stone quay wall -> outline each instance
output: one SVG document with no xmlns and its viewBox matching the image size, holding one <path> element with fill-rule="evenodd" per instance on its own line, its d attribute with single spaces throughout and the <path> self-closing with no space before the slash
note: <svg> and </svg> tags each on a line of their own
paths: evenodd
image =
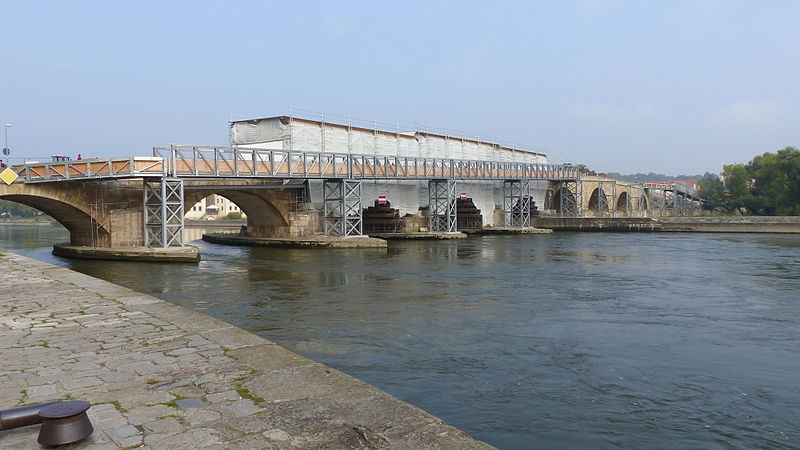
<svg viewBox="0 0 800 450">
<path fill-rule="evenodd" d="M 93 435 L 70 448 L 105 449 L 130 448 L 194 449 L 199 448 L 492 448 L 427 413 L 350 376 L 293 353 L 272 342 L 218 320 L 129 289 L 73 271 L 0 250 L 0 376 L 0 410 L 59 399 L 85 400 L 93 404 L 88 413 L 95 429 Z M 0 448 L 37 449 L 38 426 L 0 431 Z"/>
<path fill-rule="evenodd" d="M 673 217 L 651 218 L 557 218 L 549 217 L 532 219 L 532 225 L 539 228 L 547 228 L 556 231 L 637 232 L 699 232 L 722 233 L 782 233 L 793 234 L 800 233 L 800 217 L 791 216 L 787 217 L 754 217 Z"/>
</svg>

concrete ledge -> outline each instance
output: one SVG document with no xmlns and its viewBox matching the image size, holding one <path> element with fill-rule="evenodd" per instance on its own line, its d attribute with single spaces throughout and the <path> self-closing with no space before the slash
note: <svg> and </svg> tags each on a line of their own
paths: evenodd
<svg viewBox="0 0 800 450">
<path fill-rule="evenodd" d="M 127 261 L 160 262 L 187 262 L 192 263 L 200 261 L 200 253 L 198 248 L 193 246 L 160 248 L 136 247 L 112 247 L 108 248 L 94 247 L 73 246 L 66 244 L 56 244 L 53 248 L 53 254 L 59 256 L 86 259 Z"/>
<path fill-rule="evenodd" d="M 504 227 L 484 227 L 484 228 L 472 230 L 465 230 L 463 233 L 479 235 L 498 235 L 521 234 L 549 234 L 553 232 L 553 229 L 529 227 L 522 228 Z"/>
<path fill-rule="evenodd" d="M 461 232 L 408 232 L 406 233 L 375 233 L 371 235 L 380 239 L 393 240 L 435 240 L 458 239 L 462 239 L 467 237 L 467 235 Z"/>
<path fill-rule="evenodd" d="M 385 240 L 367 236 L 352 236 L 344 237 L 316 236 L 300 238 L 257 238 L 231 233 L 209 233 L 202 236 L 203 240 L 208 242 L 225 245 L 248 246 L 280 247 L 291 248 L 334 248 L 338 249 L 361 248 L 386 248 L 387 244 Z"/>
</svg>

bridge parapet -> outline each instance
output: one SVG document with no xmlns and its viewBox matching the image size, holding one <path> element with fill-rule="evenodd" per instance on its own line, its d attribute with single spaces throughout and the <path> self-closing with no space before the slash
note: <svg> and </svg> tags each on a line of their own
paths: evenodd
<svg viewBox="0 0 800 450">
<path fill-rule="evenodd" d="M 419 180 L 442 179 L 481 180 L 529 179 L 537 180 L 575 179 L 581 176 L 578 169 L 568 165 L 555 165 L 515 162 L 396 156 L 262 149 L 258 148 L 191 146 L 174 145 L 168 148 L 154 148 L 154 155 L 165 159 L 167 175 L 175 177 L 202 176 L 331 179 L 384 179 Z"/>
<path fill-rule="evenodd" d="M 14 166 L 14 170 L 19 176 L 19 182 L 29 183 L 108 178 L 159 177 L 221 177 L 327 179 L 417 180 L 445 179 L 466 180 L 497 180 L 518 179 L 541 180 L 572 180 L 580 178 L 580 172 L 574 166 L 516 162 L 333 153 L 230 147 L 187 146 L 175 145 L 168 148 L 155 148 L 153 157 L 127 157 L 30 163 Z"/>
<path fill-rule="evenodd" d="M 123 178 L 153 176 L 163 176 L 165 169 L 162 157 L 145 157 L 131 156 L 102 159 L 91 159 L 28 163 L 11 167 L 19 176 L 18 181 L 27 183 L 97 179 L 108 178 Z"/>
</svg>

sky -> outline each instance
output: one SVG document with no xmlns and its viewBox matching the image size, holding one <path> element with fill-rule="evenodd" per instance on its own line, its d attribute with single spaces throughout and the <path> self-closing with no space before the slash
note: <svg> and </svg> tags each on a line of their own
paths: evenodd
<svg viewBox="0 0 800 450">
<path fill-rule="evenodd" d="M 224 145 L 228 140 L 228 120 L 282 115 L 299 108 L 387 123 L 420 124 L 524 143 L 549 155 L 551 163 L 582 163 L 599 172 L 659 172 L 674 175 L 721 171 L 723 164 L 748 162 L 753 156 L 789 146 L 800 147 L 800 41 L 800 1 L 502 1 L 245 2 L 96 2 L 0 1 L 0 122 L 14 125 L 7 129 L 12 158 L 39 158 L 58 153 L 88 157 L 150 155 L 152 147 L 180 143 Z"/>
</svg>

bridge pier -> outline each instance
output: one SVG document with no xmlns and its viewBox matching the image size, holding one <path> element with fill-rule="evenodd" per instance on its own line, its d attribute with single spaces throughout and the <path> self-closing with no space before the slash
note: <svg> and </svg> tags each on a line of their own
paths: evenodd
<svg viewBox="0 0 800 450">
<path fill-rule="evenodd" d="M 518 180 L 503 180 L 503 200 L 504 226 L 514 228 L 527 228 L 531 226 L 531 202 L 530 181 L 526 179 Z"/>
<path fill-rule="evenodd" d="M 433 179 L 428 182 L 429 206 L 429 232 L 448 232 L 453 233 L 457 232 L 457 226 L 456 181 L 447 179 Z"/>
<path fill-rule="evenodd" d="M 143 183 L 144 198 L 143 209 L 143 220 L 144 224 L 143 233 L 145 247 L 160 247 L 164 248 L 175 246 L 184 247 L 184 187 L 183 180 L 179 178 L 144 178 Z"/>
<path fill-rule="evenodd" d="M 323 218 L 325 235 L 335 235 L 342 236 L 363 235 L 362 185 L 360 180 L 329 179 L 323 182 Z"/>
</svg>

